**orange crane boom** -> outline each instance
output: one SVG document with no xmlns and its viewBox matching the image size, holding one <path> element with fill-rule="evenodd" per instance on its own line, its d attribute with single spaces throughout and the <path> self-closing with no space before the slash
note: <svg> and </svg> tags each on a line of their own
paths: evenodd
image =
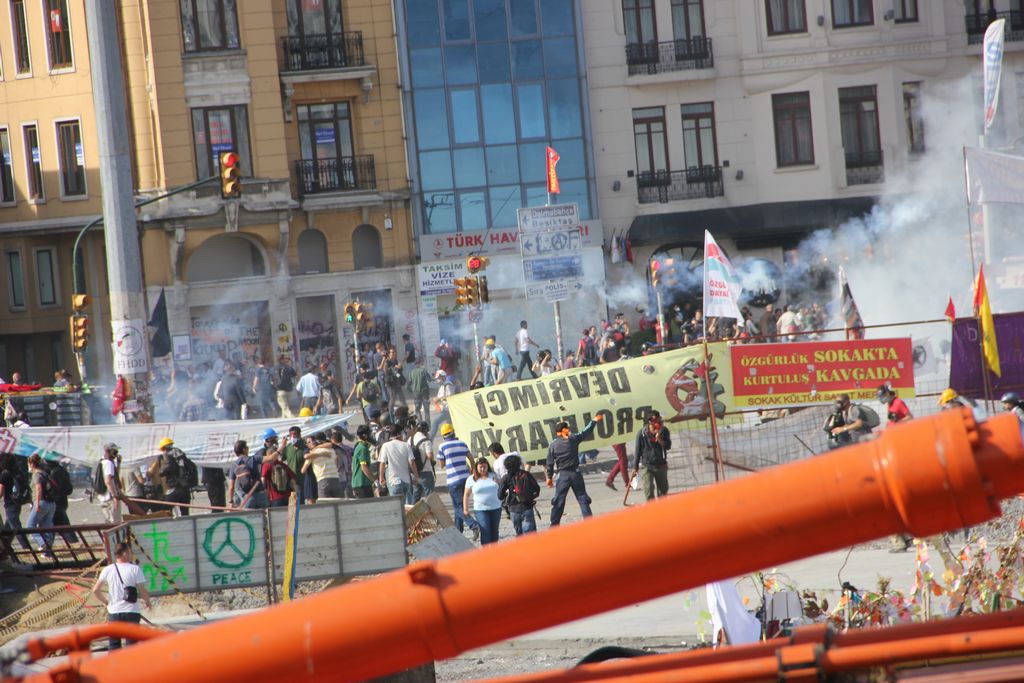
<svg viewBox="0 0 1024 683">
<path fill-rule="evenodd" d="M 66 666 L 26 681 L 189 683 L 226 681 L 360 681 L 391 673 L 544 628 L 778 564 L 902 532 L 922 537 L 983 522 L 999 515 L 999 500 L 1024 492 L 1024 445 L 1017 417 L 1008 414 L 977 424 L 968 408 L 896 425 L 872 441 L 640 506 L 436 561 L 420 562 L 373 579 L 184 633 L 155 638 L 102 658 L 72 658 Z"/>
</svg>

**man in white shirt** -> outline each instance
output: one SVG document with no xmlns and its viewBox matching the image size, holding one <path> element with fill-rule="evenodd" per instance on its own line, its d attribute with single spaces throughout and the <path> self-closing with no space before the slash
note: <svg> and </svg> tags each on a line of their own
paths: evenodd
<svg viewBox="0 0 1024 683">
<path fill-rule="evenodd" d="M 396 496 L 403 496 L 407 504 L 412 505 L 415 486 L 419 484 L 419 479 L 413 451 L 409 443 L 403 440 L 403 432 L 401 426 L 393 425 L 390 429 L 391 439 L 382 445 L 380 451 L 380 483 L 387 486 L 389 495 Z"/>
<path fill-rule="evenodd" d="M 797 337 L 795 333 L 798 331 L 797 316 L 793 306 L 788 304 L 777 322 L 777 329 L 781 337 L 781 341 L 788 342 L 795 342 Z"/>
<path fill-rule="evenodd" d="M 140 598 L 145 602 L 147 609 L 152 610 L 152 605 L 146 585 L 146 578 L 141 568 L 134 563 L 130 544 L 121 541 L 115 548 L 115 562 L 103 568 L 92 589 L 92 593 L 107 609 L 109 622 L 123 622 L 139 624 L 141 620 L 141 608 L 138 602 Z M 119 649 L 122 645 L 122 638 L 110 638 L 109 650 Z M 124 638 L 124 646 L 130 645 L 132 640 Z"/>
<path fill-rule="evenodd" d="M 306 372 L 299 380 L 296 386 L 296 390 L 301 394 L 301 408 L 307 408 L 314 409 L 320 397 L 321 388 L 319 379 L 314 368 L 308 368 Z"/>
<path fill-rule="evenodd" d="M 535 380 L 537 376 L 532 369 L 533 364 L 529 350 L 530 345 L 539 348 L 539 345 L 530 338 L 527 328 L 529 324 L 524 319 L 520 324 L 520 328 L 515 335 L 516 349 L 520 356 L 520 361 L 517 373 L 517 380 L 521 380 L 521 376 L 524 368 L 529 371 L 532 376 Z"/>
<path fill-rule="evenodd" d="M 104 445 L 104 452 L 100 465 L 102 469 L 102 478 L 107 491 L 98 495 L 107 522 L 114 524 L 120 524 L 122 520 L 120 505 L 122 494 L 118 468 L 118 455 L 119 447 L 112 442 Z"/>
</svg>

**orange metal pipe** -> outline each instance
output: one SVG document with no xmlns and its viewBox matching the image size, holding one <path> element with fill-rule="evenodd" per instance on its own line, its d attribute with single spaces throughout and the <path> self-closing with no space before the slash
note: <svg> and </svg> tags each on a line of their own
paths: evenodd
<svg viewBox="0 0 1024 683">
<path fill-rule="evenodd" d="M 900 532 L 924 536 L 980 523 L 999 514 L 998 500 L 1024 491 L 1024 445 L 1018 420 L 1008 413 L 978 425 L 966 408 L 916 420 L 886 430 L 879 439 L 706 488 L 437 561 L 416 563 L 402 570 L 254 614 L 134 646 L 110 656 L 76 664 L 81 676 L 94 681 L 169 683 L 248 679 L 321 681 L 366 680 L 543 628 L 778 564 Z M 532 580 L 506 591 L 502 577 L 520 577 L 527 570 Z M 232 643 L 229 657 L 209 643 Z M 630 552 L 622 552 L 622 540 L 629 539 Z"/>
<path fill-rule="evenodd" d="M 62 650 L 75 651 L 89 650 L 92 642 L 98 639 L 109 637 L 142 641 L 167 636 L 168 632 L 125 622 L 107 622 L 73 629 L 60 633 L 29 640 L 26 644 L 27 653 L 33 661 L 41 659 L 54 652 Z"/>
</svg>

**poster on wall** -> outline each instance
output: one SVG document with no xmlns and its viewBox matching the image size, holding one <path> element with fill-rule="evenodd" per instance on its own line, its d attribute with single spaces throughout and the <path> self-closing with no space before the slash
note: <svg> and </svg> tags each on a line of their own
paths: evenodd
<svg viewBox="0 0 1024 683">
<path fill-rule="evenodd" d="M 298 323 L 298 340 L 300 365 L 302 369 L 315 368 L 324 363 L 333 368 L 337 367 L 338 356 L 335 338 L 335 328 L 332 321 L 316 319 L 312 320 L 299 318 Z"/>
<path fill-rule="evenodd" d="M 238 363 L 244 360 L 251 361 L 258 355 L 266 355 L 270 348 L 269 339 L 269 324 L 266 318 L 266 303 L 227 307 L 196 307 L 191 309 L 191 331 L 193 360 L 200 363 L 213 363 L 223 351 L 228 359 Z"/>
</svg>

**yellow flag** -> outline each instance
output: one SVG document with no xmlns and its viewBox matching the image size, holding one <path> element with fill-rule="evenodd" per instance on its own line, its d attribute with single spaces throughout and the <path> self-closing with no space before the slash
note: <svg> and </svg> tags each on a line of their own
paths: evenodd
<svg viewBox="0 0 1024 683">
<path fill-rule="evenodd" d="M 979 269 L 977 281 L 975 285 L 974 302 L 974 314 L 980 321 L 983 353 L 987 366 L 997 376 L 1001 376 L 1001 372 L 995 328 L 989 299 L 983 273 L 983 265 Z"/>
</svg>

